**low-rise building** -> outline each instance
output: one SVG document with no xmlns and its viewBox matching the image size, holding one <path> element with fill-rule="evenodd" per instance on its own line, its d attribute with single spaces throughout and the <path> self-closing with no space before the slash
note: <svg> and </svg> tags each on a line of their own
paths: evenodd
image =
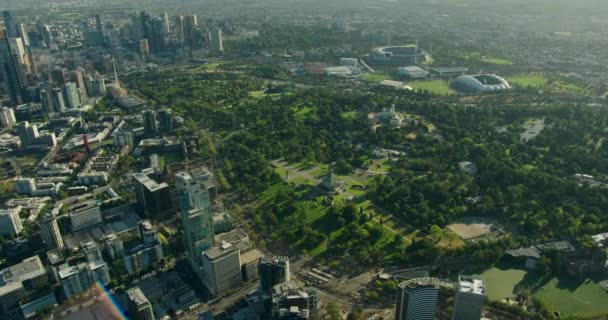
<svg viewBox="0 0 608 320">
<path fill-rule="evenodd" d="M 38 256 L 34 256 L 24 260 L 20 263 L 0 271 L 0 311 L 2 315 L 9 317 L 20 317 L 20 302 L 27 297 L 28 293 L 44 287 L 48 285 L 48 277 L 46 271 L 42 262 Z"/>
</svg>

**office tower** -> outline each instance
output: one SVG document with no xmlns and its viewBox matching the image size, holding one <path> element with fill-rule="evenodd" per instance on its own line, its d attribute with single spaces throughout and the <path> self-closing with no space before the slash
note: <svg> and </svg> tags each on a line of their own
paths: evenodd
<svg viewBox="0 0 608 320">
<path fill-rule="evenodd" d="M 62 112 L 66 110 L 66 104 L 64 98 L 63 91 L 59 88 L 53 88 L 51 90 L 53 105 L 53 109 L 57 112 Z"/>
<path fill-rule="evenodd" d="M 81 106 L 81 102 L 80 98 L 79 91 L 76 84 L 72 82 L 69 82 L 65 84 L 63 88 L 63 92 L 64 100 L 68 108 L 73 109 L 78 108 Z"/>
<path fill-rule="evenodd" d="M 8 37 L 10 38 L 19 36 L 18 34 L 17 25 L 13 18 L 10 12 L 5 10 L 3 13 L 4 26 Z"/>
<path fill-rule="evenodd" d="M 175 32 L 177 36 L 179 43 L 180 41 L 183 45 L 184 39 L 184 17 L 182 16 L 176 16 L 175 19 Z"/>
<path fill-rule="evenodd" d="M 77 231 L 99 224 L 103 222 L 103 221 L 99 205 L 98 205 L 93 201 L 89 201 L 73 206 L 69 215 L 71 221 L 72 231 Z"/>
<path fill-rule="evenodd" d="M 150 54 L 149 44 L 147 39 L 140 39 L 139 42 L 139 52 L 142 56 L 146 56 Z"/>
<path fill-rule="evenodd" d="M 148 109 L 143 112 L 143 116 L 144 132 L 147 134 L 156 134 L 158 131 L 158 127 L 156 119 L 156 113 L 154 110 Z"/>
<path fill-rule="evenodd" d="M 0 209 L 0 236 L 13 236 L 17 235 L 21 232 L 23 228 L 19 215 L 21 208 L 20 206 L 8 209 Z"/>
<path fill-rule="evenodd" d="M 30 47 L 31 45 L 29 37 L 29 33 L 27 31 L 26 25 L 22 23 L 19 23 L 18 26 L 18 37 L 22 38 L 23 42 L 26 47 Z"/>
<path fill-rule="evenodd" d="M 55 87 L 63 87 L 66 83 L 66 75 L 64 69 L 58 66 L 56 66 L 51 72 L 51 79 Z"/>
<path fill-rule="evenodd" d="M 127 290 L 128 301 L 129 299 L 128 308 L 128 314 L 130 319 L 137 320 L 153 320 L 155 319 L 153 311 L 151 304 L 139 287 L 135 287 Z"/>
<path fill-rule="evenodd" d="M 44 112 L 48 114 L 51 113 L 55 112 L 53 102 L 53 98 L 52 89 L 48 88 L 46 88 L 40 90 L 40 98 L 41 102 Z"/>
<path fill-rule="evenodd" d="M 213 218 L 208 191 L 193 180 L 189 173 L 181 172 L 176 175 L 176 187 L 178 190 L 179 205 L 181 212 L 182 224 L 184 232 L 184 242 L 192 262 L 199 262 L 201 257 L 201 253 L 214 245 L 214 241 Z"/>
<path fill-rule="evenodd" d="M 0 283 L 0 314 L 6 319 L 17 319 L 22 317 L 22 313 L 20 308 L 20 304 L 28 295 L 36 292 L 36 291 L 48 286 L 48 277 L 44 266 L 38 256 L 34 256 L 24 260 L 20 263 L 4 269 L 0 270 L 0 274 L 2 274 L 2 280 Z"/>
<path fill-rule="evenodd" d="M 124 264 L 126 271 L 130 274 L 146 270 L 162 261 L 164 254 L 162 249 L 162 245 L 158 231 L 147 219 L 139 223 L 139 235 L 142 242 L 128 242 L 129 246 L 124 248 Z"/>
<path fill-rule="evenodd" d="M 14 111 L 12 108 L 4 107 L 0 110 L 0 122 L 3 128 L 10 128 L 16 125 L 16 119 Z"/>
<path fill-rule="evenodd" d="M 27 145 L 35 144 L 36 141 L 39 136 L 38 130 L 36 125 L 31 125 L 27 121 L 20 123 L 17 127 L 18 136 L 19 136 L 21 143 L 22 147 L 29 146 Z"/>
<path fill-rule="evenodd" d="M 210 48 L 211 52 L 215 54 L 219 54 L 223 53 L 223 47 L 222 32 L 221 28 L 215 28 L 214 30 L 210 31 L 209 36 L 210 44 Z"/>
<path fill-rule="evenodd" d="M 419 278 L 402 282 L 398 285 L 395 318 L 397 320 L 434 320 L 439 290 L 439 280 L 436 278 Z"/>
<path fill-rule="evenodd" d="M 162 109 L 158 111 L 157 116 L 158 116 L 159 128 L 160 132 L 165 133 L 169 132 L 173 129 L 172 126 L 172 117 L 171 110 L 169 109 Z"/>
<path fill-rule="evenodd" d="M 112 134 L 113 138 L 113 144 L 120 147 L 127 145 L 132 146 L 134 143 L 133 133 L 130 131 L 118 131 L 120 132 L 115 132 Z"/>
<path fill-rule="evenodd" d="M 85 42 L 88 47 L 102 47 L 104 44 L 103 38 L 103 34 L 99 31 L 97 30 L 93 30 L 91 31 L 87 31 L 85 34 Z"/>
<path fill-rule="evenodd" d="M 165 12 L 161 14 L 161 18 L 163 26 L 163 30 L 165 34 L 169 34 L 170 32 L 169 15 Z"/>
<path fill-rule="evenodd" d="M 186 15 L 188 16 L 184 16 L 183 23 L 183 31 L 184 35 L 183 36 L 185 45 L 189 46 L 193 46 L 194 44 L 194 33 L 198 26 L 197 16 L 195 15 Z"/>
<path fill-rule="evenodd" d="M 455 299 L 452 320 L 479 320 L 482 314 L 482 310 L 485 302 L 485 284 L 484 280 L 478 277 L 468 276 L 459 276 L 458 282 L 455 286 Z"/>
<path fill-rule="evenodd" d="M 157 53 L 162 52 L 164 48 L 164 40 L 165 34 L 162 20 L 159 18 L 155 18 L 149 20 L 146 26 L 146 38 L 148 39 L 148 43 L 150 47 L 150 51 Z"/>
<path fill-rule="evenodd" d="M 40 235 L 43 242 L 45 246 L 48 250 L 57 249 L 61 249 L 65 246 L 57 223 L 56 217 L 57 209 L 51 211 L 53 212 L 48 212 L 42 216 L 40 223 Z"/>
<path fill-rule="evenodd" d="M 99 76 L 90 81 L 90 86 L 91 90 L 90 95 L 93 96 L 97 97 L 101 97 L 105 96 L 106 92 L 106 88 L 104 79 Z"/>
<path fill-rule="evenodd" d="M 20 61 L 18 56 L 14 54 L 14 50 L 11 48 L 11 44 L 5 30 L 0 30 L 0 68 L 2 71 L 6 89 L 12 104 L 15 106 L 28 102 L 27 85 L 24 68 Z"/>
<path fill-rule="evenodd" d="M 104 246 L 107 256 L 113 261 L 118 259 L 122 257 L 124 253 L 124 247 L 123 242 L 117 235 L 113 233 L 109 233 L 104 236 Z"/>
<path fill-rule="evenodd" d="M 50 28 L 48 25 L 43 25 L 39 27 L 39 32 L 42 38 L 43 42 L 45 48 L 50 48 L 52 43 L 53 39 Z"/>
<path fill-rule="evenodd" d="M 104 31 L 100 15 L 95 15 L 96 26 L 96 30 L 103 33 Z"/>
<path fill-rule="evenodd" d="M 238 287 L 242 283 L 241 272 L 240 252 L 238 248 L 229 243 L 223 243 L 219 246 L 213 247 L 205 251 L 202 258 L 203 279 L 203 283 L 212 295 L 220 295 L 232 288 Z"/>
<path fill-rule="evenodd" d="M 171 204 L 170 189 L 168 184 L 163 182 L 159 183 L 151 179 L 150 177 L 143 173 L 135 173 L 133 176 L 134 187 L 138 204 L 140 208 L 149 213 L 155 215 L 168 210 L 172 208 Z"/>
<path fill-rule="evenodd" d="M 84 79 L 86 75 L 86 71 L 83 67 L 79 67 L 73 71 L 69 73 L 69 77 L 72 82 L 76 83 L 81 104 L 85 103 L 88 99 L 89 98 L 87 94 L 85 83 Z"/>
<path fill-rule="evenodd" d="M 91 287 L 96 282 L 108 283 L 110 280 L 108 268 L 104 261 L 100 259 L 94 261 L 82 262 L 76 265 L 71 266 L 66 263 L 56 267 L 56 272 L 59 276 L 59 281 L 61 284 L 65 297 L 69 299 L 78 295 Z"/>
<path fill-rule="evenodd" d="M 289 258 L 284 256 L 274 256 L 272 257 L 265 257 L 261 258 L 258 264 L 259 282 L 260 280 L 260 288 L 263 292 L 270 293 L 273 287 L 279 284 L 290 281 L 290 277 Z"/>
<path fill-rule="evenodd" d="M 26 73 L 30 73 L 31 72 L 30 65 L 30 60 L 23 42 L 22 38 L 10 38 L 9 40 L 12 52 L 14 56 L 16 56 L 20 64 L 23 66 Z"/>
</svg>

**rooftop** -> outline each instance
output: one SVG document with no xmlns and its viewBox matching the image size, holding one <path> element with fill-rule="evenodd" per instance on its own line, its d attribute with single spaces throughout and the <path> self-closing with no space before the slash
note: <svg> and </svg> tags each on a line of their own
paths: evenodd
<svg viewBox="0 0 608 320">
<path fill-rule="evenodd" d="M 133 302 L 137 305 L 141 305 L 146 303 L 150 303 L 146 297 L 139 287 L 135 287 L 128 290 L 127 293 L 129 300 Z"/>
<path fill-rule="evenodd" d="M 225 242 L 221 244 L 221 245 L 213 247 L 204 252 L 204 256 L 208 258 L 206 259 L 212 260 L 216 260 L 228 255 L 229 255 L 235 252 L 238 252 L 238 249 L 230 243 L 226 242 Z"/>
<path fill-rule="evenodd" d="M 435 278 L 427 277 L 425 278 L 417 278 L 405 281 L 399 283 L 398 287 L 404 289 L 409 288 L 413 288 L 430 286 L 437 287 L 438 289 L 439 283 L 440 283 L 438 278 Z"/>
<path fill-rule="evenodd" d="M 154 192 L 165 188 L 168 188 L 170 186 L 168 184 L 164 182 L 159 184 L 159 183 L 153 180 L 143 173 L 135 173 L 134 175 L 133 173 L 133 178 L 137 180 L 140 184 L 144 185 L 150 192 Z"/>
<path fill-rule="evenodd" d="M 17 288 L 22 286 L 21 282 L 25 280 L 37 277 L 45 274 L 46 272 L 40 259 L 37 255 L 32 257 L 31 257 L 24 260 L 20 263 L 0 271 L 0 296 L 12 291 Z"/>
<path fill-rule="evenodd" d="M 469 276 L 460 276 L 458 283 L 458 291 L 465 293 L 471 293 L 481 295 L 485 295 L 485 281 L 481 278 Z"/>
<path fill-rule="evenodd" d="M 264 256 L 262 252 L 257 249 L 253 249 L 241 254 L 241 264 L 248 264 L 257 261 Z"/>
</svg>

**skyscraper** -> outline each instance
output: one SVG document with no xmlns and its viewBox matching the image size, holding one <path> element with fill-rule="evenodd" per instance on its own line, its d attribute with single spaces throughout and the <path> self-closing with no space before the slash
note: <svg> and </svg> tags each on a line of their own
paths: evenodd
<svg viewBox="0 0 608 320">
<path fill-rule="evenodd" d="M 183 40 L 186 46 L 193 46 L 194 44 L 194 38 L 195 30 L 198 26 L 198 22 L 197 17 L 196 15 L 186 15 L 188 16 L 184 16 L 183 23 Z"/>
<path fill-rule="evenodd" d="M 215 28 L 214 30 L 210 31 L 209 35 L 210 45 L 210 49 L 212 53 L 216 54 L 220 54 L 224 52 L 223 45 L 222 32 L 221 28 Z"/>
<path fill-rule="evenodd" d="M 27 73 L 31 73 L 30 62 L 29 57 L 25 46 L 22 38 L 17 37 L 15 38 L 10 38 L 9 40 L 12 52 L 14 56 L 16 56 L 20 64 L 24 67 L 24 71 Z"/>
<path fill-rule="evenodd" d="M 169 34 L 170 32 L 169 18 L 167 13 L 165 12 L 163 13 L 162 13 L 160 17 L 161 17 L 163 25 L 163 27 L 165 34 Z"/>
<path fill-rule="evenodd" d="M 52 90 L 49 88 L 45 88 L 40 90 L 40 98 L 43 109 L 47 114 L 52 113 L 54 112 Z"/>
<path fill-rule="evenodd" d="M 48 25 L 41 25 L 39 31 L 40 34 L 44 43 L 44 47 L 46 48 L 50 48 L 52 43 L 53 39 L 50 28 Z"/>
<path fill-rule="evenodd" d="M 5 10 L 4 12 L 3 10 L 3 17 L 5 29 L 9 38 L 16 37 L 18 37 L 18 33 L 16 23 L 12 17 L 11 13 L 10 12 Z"/>
<path fill-rule="evenodd" d="M 395 317 L 396 320 L 434 320 L 437 301 L 439 290 L 439 280 L 436 278 L 419 278 L 402 282 L 398 286 Z"/>
<path fill-rule="evenodd" d="M 19 206 L 15 208 L 5 209 L 0 209 L 0 235 L 4 236 L 13 235 L 11 236 L 18 235 L 23 229 L 19 214 L 21 207 Z"/>
<path fill-rule="evenodd" d="M 61 112 L 65 111 L 66 107 L 65 99 L 64 99 L 62 91 L 60 88 L 53 88 L 51 90 L 53 102 L 53 109 L 57 112 Z"/>
<path fill-rule="evenodd" d="M 455 294 L 454 311 L 452 319 L 455 320 L 479 320 L 482 314 L 482 310 L 485 302 L 485 284 L 484 280 L 478 277 L 468 276 L 459 276 L 458 282 L 455 288 L 456 293 Z"/>
<path fill-rule="evenodd" d="M 178 39 L 183 45 L 184 39 L 184 17 L 182 16 L 176 16 L 175 19 L 175 31 Z"/>
<path fill-rule="evenodd" d="M 0 111 L 0 122 L 4 128 L 10 128 L 16 125 L 16 119 L 13 108 L 3 107 Z"/>
<path fill-rule="evenodd" d="M 18 26 L 18 37 L 22 38 L 25 46 L 28 47 L 30 47 L 31 43 L 30 42 L 28 31 L 25 24 L 21 23 L 19 23 Z"/>
<path fill-rule="evenodd" d="M 64 69 L 58 66 L 56 66 L 51 72 L 50 76 L 54 86 L 59 87 L 63 87 L 66 83 L 66 77 Z"/>
<path fill-rule="evenodd" d="M 46 248 L 50 250 L 55 249 L 61 249 L 65 246 L 56 220 L 56 212 L 55 208 L 52 212 L 48 212 L 42 216 L 40 223 L 40 235 L 43 242 Z"/>
<path fill-rule="evenodd" d="M 76 84 L 72 82 L 69 82 L 65 84 L 63 88 L 63 92 L 64 100 L 67 106 L 71 109 L 79 108 L 81 105 L 81 101 L 78 88 Z"/>
<path fill-rule="evenodd" d="M 185 246 L 193 263 L 200 263 L 202 252 L 208 249 L 214 245 L 214 241 L 213 218 L 208 191 L 200 186 L 196 181 L 194 181 L 191 175 L 185 172 L 181 172 L 176 175 L 176 187 L 178 191 L 178 195 L 179 207 L 181 211 L 182 224 L 184 232 L 184 238 Z"/>
<path fill-rule="evenodd" d="M 172 126 L 172 119 L 171 110 L 169 109 L 160 109 L 157 114 L 159 123 L 159 128 L 160 132 L 165 133 L 169 132 L 173 129 Z"/>
<path fill-rule="evenodd" d="M 290 277 L 289 258 L 282 256 L 274 256 L 272 257 L 264 257 L 260 259 L 258 266 L 259 279 L 260 283 L 260 288 L 263 292 L 270 293 L 272 289 L 275 285 L 290 281 Z"/>
<path fill-rule="evenodd" d="M 27 85 L 24 69 L 24 67 L 20 62 L 19 58 L 12 49 L 6 30 L 0 30 L 0 69 L 2 69 L 3 76 L 5 80 L 6 88 L 12 104 L 16 106 L 28 102 Z"/>
<path fill-rule="evenodd" d="M 143 116 L 144 132 L 147 134 L 153 134 L 157 133 L 158 129 L 158 125 L 156 119 L 156 113 L 153 109 L 148 109 L 143 112 Z"/>
<path fill-rule="evenodd" d="M 135 287 L 128 290 L 127 294 L 129 302 L 128 307 L 128 314 L 130 319 L 137 320 L 154 320 L 155 318 L 151 304 L 139 287 Z"/>
</svg>

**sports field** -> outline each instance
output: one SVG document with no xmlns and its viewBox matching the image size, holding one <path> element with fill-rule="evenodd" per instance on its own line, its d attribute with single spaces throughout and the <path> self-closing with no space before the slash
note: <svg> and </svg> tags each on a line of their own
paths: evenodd
<svg viewBox="0 0 608 320">
<path fill-rule="evenodd" d="M 602 289 L 599 284 L 591 280 L 584 281 L 583 283 L 572 279 L 561 279 L 553 278 L 533 295 L 540 299 L 552 309 L 559 312 L 564 316 L 587 316 L 608 313 L 608 293 Z"/>
<path fill-rule="evenodd" d="M 423 81 L 415 81 L 407 83 L 411 87 L 416 90 L 426 90 L 432 93 L 436 94 L 445 95 L 455 93 L 449 86 L 447 82 L 443 80 L 425 80 Z"/>
<path fill-rule="evenodd" d="M 514 298 L 515 287 L 523 280 L 526 275 L 527 271 L 519 269 L 503 269 L 496 267 L 492 268 L 478 275 L 485 280 L 486 284 L 487 295 L 490 300 L 501 301 L 507 298 Z"/>
</svg>

